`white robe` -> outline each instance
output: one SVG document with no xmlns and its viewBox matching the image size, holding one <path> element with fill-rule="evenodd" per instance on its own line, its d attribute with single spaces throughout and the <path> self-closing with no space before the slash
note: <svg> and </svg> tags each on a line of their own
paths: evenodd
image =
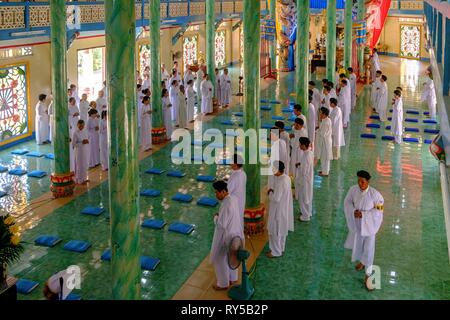
<svg viewBox="0 0 450 320">
<path fill-rule="evenodd" d="M 377 93 L 380 87 L 381 83 L 380 79 L 381 78 L 377 77 L 371 86 L 371 102 L 372 106 L 376 109 L 377 112 L 379 111 L 375 108 L 377 107 Z"/>
<path fill-rule="evenodd" d="M 339 106 L 334 107 L 336 108 L 331 108 L 330 117 L 332 124 L 332 139 L 333 147 L 338 147 L 345 146 L 345 138 L 344 134 L 342 118 L 342 114 L 341 110 Z"/>
<path fill-rule="evenodd" d="M 174 120 L 178 125 L 178 110 L 180 102 L 179 91 L 180 93 L 179 86 L 171 86 L 169 90 L 169 95 L 172 106 L 171 113 L 172 111 L 172 120 Z"/>
<path fill-rule="evenodd" d="M 221 100 L 222 96 L 221 91 L 221 79 L 222 81 L 221 75 L 217 74 L 216 75 L 216 83 L 214 87 L 214 97 L 217 99 L 218 105 L 222 105 L 222 101 Z"/>
<path fill-rule="evenodd" d="M 357 95 L 357 80 L 356 75 L 352 73 L 352 74 L 349 75 L 349 79 L 351 91 L 351 105 L 353 109 L 356 105 Z"/>
<path fill-rule="evenodd" d="M 242 228 L 244 228 L 244 215 L 246 199 L 246 190 L 247 176 L 244 170 L 242 168 L 238 170 L 233 170 L 230 177 L 228 181 L 228 190 L 229 194 L 237 198 L 239 209 L 240 217 L 242 224 Z"/>
<path fill-rule="evenodd" d="M 79 110 L 77 106 L 75 105 L 70 105 L 69 103 L 68 110 L 69 108 L 68 113 L 69 129 L 72 134 L 77 128 L 77 124 L 79 120 L 79 116 L 75 116 L 75 114 L 79 114 Z"/>
<path fill-rule="evenodd" d="M 314 177 L 314 155 L 311 149 L 306 150 L 304 151 L 298 148 L 293 151 L 292 156 L 294 160 L 294 165 L 293 169 L 294 173 L 295 197 L 299 202 L 300 208 L 301 213 L 302 211 L 302 216 L 306 219 L 310 218 L 312 215 L 313 187 Z M 295 165 L 299 163 L 300 164 L 297 168 Z"/>
<path fill-rule="evenodd" d="M 180 91 L 179 92 L 179 101 L 178 112 L 177 116 L 178 122 L 180 128 L 186 128 L 187 126 L 187 107 L 186 98 L 184 94 Z"/>
<path fill-rule="evenodd" d="M 165 82 L 166 87 L 168 90 L 169 85 L 168 80 L 169 82 L 170 76 L 166 69 L 163 69 L 165 70 L 161 72 L 161 80 Z"/>
<path fill-rule="evenodd" d="M 377 102 L 376 111 L 377 109 L 379 114 L 381 122 L 382 121 L 386 121 L 387 119 L 387 114 L 388 94 L 388 87 L 386 82 L 381 82 L 380 85 L 379 89 L 377 91 L 377 95 L 376 102 Z"/>
<path fill-rule="evenodd" d="M 383 221 L 384 200 L 381 194 L 375 189 L 369 186 L 365 191 L 361 191 L 358 185 L 350 188 L 344 201 L 344 208 L 348 231 L 348 235 L 344 247 L 348 249 L 352 249 L 352 262 L 359 260 L 366 268 L 366 274 L 370 275 L 373 263 L 375 250 L 375 237 L 379 230 Z M 354 213 L 357 209 L 362 212 L 362 218 L 355 218 Z"/>
<path fill-rule="evenodd" d="M 202 98 L 201 107 L 202 113 L 212 113 L 213 111 L 213 100 L 212 102 L 214 88 L 210 80 L 203 80 L 201 83 L 201 94 Z"/>
<path fill-rule="evenodd" d="M 431 120 L 436 118 L 436 109 L 437 101 L 434 82 L 431 78 L 428 78 L 426 82 L 424 84 L 421 99 L 422 101 L 426 102 L 429 110 Z"/>
<path fill-rule="evenodd" d="M 96 105 L 98 106 L 96 108 L 98 111 L 100 115 L 102 111 L 108 110 L 108 103 L 106 97 L 106 92 L 104 96 L 105 97 L 98 97 L 96 101 Z"/>
<path fill-rule="evenodd" d="M 402 141 L 403 127 L 403 103 L 401 98 L 397 100 L 396 100 L 394 104 L 393 105 L 393 111 L 391 125 L 391 130 L 395 138 L 397 143 L 401 143 Z"/>
<path fill-rule="evenodd" d="M 229 105 L 231 102 L 231 79 L 229 75 L 222 74 L 220 84 L 221 100 L 221 104 L 224 105 Z"/>
<path fill-rule="evenodd" d="M 318 130 L 316 134 L 316 148 L 314 149 L 316 158 L 322 161 L 327 161 L 331 160 L 333 156 L 332 153 L 332 123 L 329 117 L 322 120 Z"/>
<path fill-rule="evenodd" d="M 348 124 L 350 120 L 351 108 L 351 90 L 350 86 L 346 86 L 341 88 L 340 92 L 339 97 L 338 103 L 341 108 L 342 114 L 342 121 L 345 128 Z"/>
<path fill-rule="evenodd" d="M 108 170 L 109 166 L 109 159 L 108 138 L 108 133 L 107 135 L 108 128 L 108 124 L 107 120 L 102 119 L 101 121 L 100 119 L 99 141 L 100 147 L 100 162 L 103 170 Z"/>
<path fill-rule="evenodd" d="M 163 97 L 162 99 L 162 103 L 164 114 L 164 123 L 166 131 L 167 138 L 170 139 L 173 131 L 172 116 L 172 110 L 171 112 L 172 106 L 169 97 Z"/>
<path fill-rule="evenodd" d="M 280 161 L 284 163 L 285 167 L 285 173 L 289 175 L 289 168 L 290 160 L 287 147 L 285 141 L 281 139 L 279 139 L 273 142 L 272 141 L 270 160 L 270 164 L 273 168 L 276 161 Z M 269 179 L 273 176 L 270 176 L 269 178 Z M 275 168 L 276 170 L 279 168 Z"/>
<path fill-rule="evenodd" d="M 151 148 L 152 148 L 152 132 L 151 134 L 152 126 L 152 115 L 147 112 L 151 112 L 151 106 L 149 103 L 148 105 L 143 103 L 141 106 L 141 118 L 140 135 L 140 139 L 142 150 L 147 150 Z"/>
<path fill-rule="evenodd" d="M 35 131 L 36 129 L 36 140 L 37 144 L 41 144 L 49 140 L 49 129 L 50 131 L 49 122 L 48 108 L 43 102 L 39 101 L 36 106 Z"/>
<path fill-rule="evenodd" d="M 75 166 L 74 164 L 75 178 L 75 182 L 79 184 L 84 182 L 87 180 L 87 176 L 89 164 L 89 155 L 90 151 L 89 148 L 89 144 L 82 144 L 83 140 L 88 140 L 88 133 L 86 128 L 80 131 L 78 128 L 74 131 L 72 138 L 72 147 L 74 150 L 74 158 Z"/>
<path fill-rule="evenodd" d="M 49 121 L 49 138 L 50 142 L 52 142 L 55 136 L 55 122 L 54 109 L 54 105 L 52 100 L 48 107 Z"/>
<path fill-rule="evenodd" d="M 294 137 L 290 139 L 290 145 L 292 149 L 292 154 L 298 147 L 299 149 L 300 142 L 299 144 L 299 139 L 302 137 L 307 137 L 308 139 L 308 131 L 304 128 L 306 127 L 302 127 L 302 129 L 298 130 L 295 129 L 293 125 L 291 134 L 295 135 L 294 136 Z M 293 163 L 291 158 L 291 164 Z"/>
<path fill-rule="evenodd" d="M 317 125 L 318 127 L 317 116 L 315 107 L 311 102 L 308 106 L 308 117 L 307 121 L 308 139 L 309 137 L 311 143 L 314 143 L 315 135 L 315 129 Z"/>
<path fill-rule="evenodd" d="M 193 72 L 186 72 L 184 76 L 184 86 L 186 87 L 188 86 L 188 82 L 191 80 L 195 81 L 195 76 L 191 73 Z"/>
<path fill-rule="evenodd" d="M 244 235 L 239 210 L 238 200 L 233 195 L 228 195 L 223 200 L 220 206 L 218 216 L 214 217 L 215 228 L 210 255 L 210 262 L 214 265 L 217 281 L 217 286 L 224 288 L 229 286 L 229 281 L 237 281 L 237 270 L 230 270 L 228 263 L 228 251 L 232 239 L 236 237 L 240 237 L 243 243 L 244 239 Z"/>
<path fill-rule="evenodd" d="M 87 125 L 88 132 L 89 136 L 90 154 L 89 161 L 89 165 L 90 167 L 94 167 L 100 164 L 100 155 L 99 136 L 99 132 L 100 131 L 95 129 L 97 128 L 99 129 L 99 119 L 96 117 L 89 117 Z"/>
<path fill-rule="evenodd" d="M 203 98 L 202 97 L 201 90 L 201 84 L 203 80 L 204 74 L 204 73 L 201 66 L 197 72 L 196 77 L 197 77 L 195 85 L 196 92 L 199 99 Z"/>
<path fill-rule="evenodd" d="M 86 125 L 88 118 L 88 112 L 90 108 L 89 103 L 89 101 L 81 100 L 79 104 L 79 112 L 80 116 L 79 117 L 81 121 L 82 119 L 85 123 Z"/>
<path fill-rule="evenodd" d="M 314 105 L 316 113 L 316 123 L 315 127 L 318 127 L 320 123 L 319 118 L 319 114 L 320 108 L 322 105 L 321 100 L 322 102 L 322 95 L 317 88 L 314 88 L 312 89 L 313 93 L 312 100 L 312 104 Z"/>
<path fill-rule="evenodd" d="M 195 100 L 195 94 L 193 86 L 188 86 L 187 89 L 186 93 L 187 101 L 187 119 L 189 122 L 193 120 L 194 120 L 194 116 Z"/>
<path fill-rule="evenodd" d="M 324 108 L 330 109 L 330 100 L 333 96 L 330 93 L 326 95 L 327 94 L 322 93 L 321 98 L 321 107 L 326 107 Z M 320 111 L 319 109 L 319 113 L 320 115 Z"/>
<path fill-rule="evenodd" d="M 182 85 L 183 83 L 182 84 L 182 79 L 180 75 L 180 74 L 177 73 L 176 76 L 174 76 L 172 75 L 169 80 L 169 87 L 173 86 L 172 85 L 172 82 L 175 80 L 177 80 L 178 86 Z"/>
</svg>

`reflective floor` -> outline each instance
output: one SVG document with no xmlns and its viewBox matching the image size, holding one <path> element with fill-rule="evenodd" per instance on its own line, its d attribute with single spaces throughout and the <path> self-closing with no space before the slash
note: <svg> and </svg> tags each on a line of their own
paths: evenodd
<svg viewBox="0 0 450 320">
<path fill-rule="evenodd" d="M 381 140 L 381 136 L 391 134 L 383 129 L 365 129 L 371 113 L 367 105 L 370 92 L 367 88 L 360 96 L 357 109 L 352 115 L 351 126 L 346 132 L 347 145 L 342 151 L 342 159 L 332 164 L 329 178 L 316 177 L 314 192 L 314 217 L 309 224 L 296 223 L 296 231 L 289 236 L 285 257 L 270 261 L 263 254 L 258 258 L 255 276 L 255 299 L 450 299 L 450 275 L 438 167 L 426 144 L 405 143 L 399 146 Z M 165 147 L 140 163 L 141 175 L 141 188 L 155 188 L 162 191 L 162 196 L 155 198 L 140 198 L 141 218 L 153 217 L 165 219 L 169 223 L 176 221 L 195 224 L 196 230 L 188 236 L 171 233 L 165 229 L 160 231 L 145 229 L 141 231 L 141 254 L 162 259 L 155 272 L 142 271 L 142 299 L 170 299 L 208 254 L 213 233 L 212 217 L 218 208 L 199 207 L 194 203 L 202 195 L 214 196 L 210 183 L 198 183 L 195 178 L 198 174 L 226 176 L 230 170 L 227 166 L 205 165 L 176 166 L 168 162 L 173 144 Z M 57 209 L 23 234 L 27 246 L 20 262 L 11 268 L 10 272 L 19 277 L 38 281 L 41 285 L 28 296 L 20 295 L 20 299 L 42 299 L 43 284 L 51 274 L 74 264 L 79 265 L 82 271 L 81 290 L 74 290 L 85 299 L 111 299 L 109 262 L 100 261 L 100 255 L 109 245 L 109 226 L 107 214 L 97 217 L 84 216 L 79 213 L 85 206 L 102 206 L 108 209 L 108 183 L 104 183 Z M 342 202 L 349 187 L 356 183 L 355 174 L 358 169 L 366 169 L 373 174 L 372 185 L 385 196 L 385 212 L 384 223 L 378 236 L 375 263 L 381 269 L 381 289 L 368 294 L 362 283 L 363 274 L 355 271 L 350 261 L 351 253 L 342 247 L 347 230 L 343 213 Z M 420 86 L 424 65 L 416 61 L 389 58 L 382 61 L 391 92 L 398 85 L 403 87 L 405 109 L 412 108 L 420 109 Z M 49 188 L 48 178 L 36 181 L 26 177 L 12 178 L 6 174 L 0 174 L 0 187 L 11 194 L 0 200 L 2 210 L 16 214 L 17 208 L 47 192 Z M 289 100 L 289 93 L 294 91 L 294 75 L 287 75 L 279 83 L 273 83 L 261 92 L 261 98 L 280 99 L 284 104 L 273 106 L 272 112 L 261 112 L 261 123 L 272 123 L 271 115 L 284 115 L 281 110 Z M 52 160 L 10 156 L 9 152 L 15 148 L 0 152 L 0 165 L 10 165 L 12 160 L 30 169 L 51 170 Z M 183 179 L 149 175 L 143 172 L 152 166 L 164 169 L 177 168 L 187 173 Z M 61 237 L 63 242 L 53 248 L 35 247 L 32 241 L 40 234 L 53 234 Z M 78 254 L 62 250 L 63 243 L 73 239 L 88 241 L 93 245 L 86 253 Z M 221 125 L 221 120 L 233 118 L 230 113 L 242 109 L 237 106 L 204 123 L 202 130 L 209 128 L 227 129 L 232 127 Z M 179 190 L 193 194 L 194 200 L 191 204 L 179 204 L 170 199 Z M 377 140 L 360 139 L 362 132 L 377 133 Z M 409 127 L 432 128 L 437 126 L 420 124 L 404 124 Z M 37 147 L 31 142 L 20 146 L 34 151 Z M 413 133 L 411 136 L 432 139 L 431 135 Z"/>
</svg>

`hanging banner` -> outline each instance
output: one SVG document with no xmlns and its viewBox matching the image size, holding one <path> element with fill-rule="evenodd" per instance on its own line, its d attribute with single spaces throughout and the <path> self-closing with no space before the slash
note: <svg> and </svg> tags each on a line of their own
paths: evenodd
<svg viewBox="0 0 450 320">
<path fill-rule="evenodd" d="M 391 0 L 370 0 L 366 5 L 367 13 L 366 17 L 367 39 L 367 43 L 372 50 L 375 47 L 380 37 L 382 29 L 383 29 L 387 15 L 389 11 L 391 3 Z"/>
</svg>

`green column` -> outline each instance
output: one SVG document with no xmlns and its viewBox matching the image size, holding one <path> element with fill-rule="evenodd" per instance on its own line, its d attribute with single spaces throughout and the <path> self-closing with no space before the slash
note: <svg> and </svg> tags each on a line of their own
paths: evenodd
<svg viewBox="0 0 450 320">
<path fill-rule="evenodd" d="M 336 62 L 336 0 L 327 0 L 327 38 L 326 59 L 327 57 L 326 66 L 326 75 L 327 79 L 334 79 L 335 70 Z"/>
<path fill-rule="evenodd" d="M 67 48 L 66 29 L 66 4 L 65 0 L 50 0 L 51 20 L 51 49 L 52 79 L 53 109 L 55 120 L 55 131 L 57 134 L 53 137 L 55 160 L 55 175 L 63 175 L 70 172 L 69 143 L 68 105 L 67 92 L 67 63 L 66 52 Z"/>
<path fill-rule="evenodd" d="M 277 44 L 276 35 L 276 31 L 275 34 L 275 39 L 272 43 L 271 41 L 270 49 L 270 53 L 271 65 L 272 70 L 276 69 L 276 48 Z M 276 0 L 269 0 L 270 4 L 270 18 L 275 21 L 276 19 Z"/>
<path fill-rule="evenodd" d="M 215 67 L 215 0 L 206 0 L 205 4 L 206 6 L 206 60 L 207 72 L 214 87 L 216 86 Z M 215 90 L 212 91 L 215 93 Z"/>
<path fill-rule="evenodd" d="M 108 137 L 110 150 L 109 171 L 109 191 L 112 259 L 111 263 L 112 273 L 111 283 L 113 299 L 134 300 L 140 299 L 140 261 L 138 187 L 139 183 L 137 129 L 137 117 L 136 94 L 134 78 L 135 70 L 135 2 L 127 0 L 110 0 L 105 2 L 105 18 L 107 82 L 109 90 L 109 111 L 108 120 L 109 128 Z"/>
<path fill-rule="evenodd" d="M 164 127 L 161 94 L 161 85 L 160 40 L 160 0 L 150 0 L 150 40 L 151 62 L 150 60 L 151 68 L 152 99 L 152 120 L 154 128 L 160 128 Z"/>
<path fill-rule="evenodd" d="M 364 76 L 364 46 L 360 46 L 359 48 L 358 46 L 358 58 L 360 77 Z M 360 20 L 360 21 L 365 19 L 365 1 L 363 0 L 358 0 L 358 20 Z"/>
<path fill-rule="evenodd" d="M 243 26 L 244 38 L 244 131 L 251 129 L 258 131 L 260 127 L 260 33 L 260 1 L 250 0 L 244 0 Z M 249 164 L 249 143 L 246 141 L 245 146 L 246 150 L 245 169 L 248 181 L 246 192 L 246 206 L 249 208 L 255 208 L 260 206 L 260 175 L 259 154 L 257 164 Z"/>
<path fill-rule="evenodd" d="M 297 96 L 296 101 L 303 107 L 302 111 L 307 116 L 308 107 L 308 92 L 309 70 L 309 37 L 310 19 L 309 21 L 310 4 L 310 0 L 297 0 L 297 38 L 296 63 L 296 71 L 297 87 L 296 92 Z"/>
<path fill-rule="evenodd" d="M 344 42 L 344 66 L 346 69 L 352 66 L 352 29 L 353 25 L 352 16 L 353 1 L 351 0 L 346 0 L 345 3 L 345 11 Z"/>
</svg>

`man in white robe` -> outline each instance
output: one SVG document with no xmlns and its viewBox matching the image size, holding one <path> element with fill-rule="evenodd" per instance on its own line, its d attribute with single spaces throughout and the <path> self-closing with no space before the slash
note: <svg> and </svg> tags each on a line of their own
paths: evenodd
<svg viewBox="0 0 450 320">
<path fill-rule="evenodd" d="M 321 99 L 321 107 L 326 107 L 324 108 L 330 109 L 329 102 L 330 98 L 334 97 L 333 96 L 331 93 L 331 87 L 327 85 L 324 87 L 323 87 Z M 319 113 L 319 120 L 320 118 L 320 112 Z M 320 109 L 318 110 L 320 111 Z"/>
<path fill-rule="evenodd" d="M 222 75 L 221 74 L 220 87 L 221 99 L 220 99 L 222 106 L 227 107 L 230 105 L 231 101 L 231 79 L 229 75 L 229 69 L 225 68 Z"/>
<path fill-rule="evenodd" d="M 202 113 L 207 114 L 209 114 L 213 112 L 213 93 L 214 87 L 209 78 L 209 74 L 205 74 L 204 79 L 201 84 L 201 94 L 202 98 L 201 105 L 201 109 Z"/>
<path fill-rule="evenodd" d="M 150 96 L 145 96 L 142 100 L 141 109 L 141 114 L 140 137 L 141 147 L 143 151 L 148 151 L 152 149 L 152 111 L 150 103 Z"/>
<path fill-rule="evenodd" d="M 290 139 L 290 145 L 292 149 L 291 154 L 292 155 L 294 152 L 295 149 L 296 151 L 299 147 L 299 139 L 302 137 L 308 137 L 308 132 L 305 128 L 304 126 L 304 122 L 302 118 L 296 118 L 294 121 L 294 125 L 293 125 L 291 134 L 289 135 Z M 291 157 L 291 164 L 296 165 L 293 161 L 293 158 Z M 293 166 L 292 165 L 289 167 L 293 168 Z"/>
<path fill-rule="evenodd" d="M 301 214 L 298 220 L 306 222 L 309 221 L 312 216 L 313 187 L 314 177 L 314 154 L 310 147 L 310 140 L 305 137 L 301 137 L 297 148 L 293 149 L 292 154 L 293 162 L 295 163 L 293 168 L 294 174 L 295 196 L 299 204 Z"/>
<path fill-rule="evenodd" d="M 45 144 L 49 143 L 49 129 L 50 131 L 49 123 L 49 119 L 48 108 L 46 104 L 46 100 L 47 96 L 44 94 L 39 94 L 39 101 L 36 105 L 35 110 L 36 108 L 35 124 L 36 136 L 36 140 L 37 144 Z"/>
<path fill-rule="evenodd" d="M 340 150 L 342 146 L 345 146 L 345 139 L 343 127 L 342 112 L 339 106 L 337 106 L 337 100 L 333 98 L 330 101 L 331 111 L 329 116 L 331 120 L 332 124 L 332 130 L 333 152 L 333 160 L 340 160 Z"/>
<path fill-rule="evenodd" d="M 178 72 L 177 70 L 173 69 L 171 78 L 169 80 L 169 86 L 171 86 L 174 80 L 176 80 L 178 85 L 178 86 L 182 84 L 182 80 L 181 76 Z"/>
<path fill-rule="evenodd" d="M 195 96 L 194 85 L 194 81 L 190 79 L 187 84 L 186 96 L 187 100 L 187 121 L 190 122 L 194 122 Z"/>
<path fill-rule="evenodd" d="M 76 104 L 76 99 L 72 97 L 69 99 L 68 114 L 69 115 L 68 117 L 70 134 L 72 135 L 72 133 L 76 130 L 80 114 L 79 111 L 78 107 Z"/>
<path fill-rule="evenodd" d="M 80 102 L 80 98 L 78 93 L 77 86 L 75 84 L 71 84 L 70 87 L 71 93 L 71 97 L 74 97 L 76 101 L 76 103 L 78 106 Z"/>
<path fill-rule="evenodd" d="M 98 93 L 98 97 L 96 101 L 97 108 L 98 112 L 101 112 L 105 110 L 108 110 L 108 102 L 105 96 L 105 92 L 102 90 L 101 89 Z"/>
<path fill-rule="evenodd" d="M 89 102 L 87 99 L 87 94 L 83 94 L 79 104 L 79 118 L 84 121 L 87 122 L 88 116 L 88 112 L 90 108 L 89 103 Z"/>
<path fill-rule="evenodd" d="M 373 110 L 374 111 L 378 113 L 378 110 L 376 109 L 377 103 L 377 91 L 379 90 L 381 83 L 380 78 L 381 80 L 382 72 L 380 71 L 376 71 L 376 75 L 374 80 L 372 84 L 371 85 L 371 102 Z"/>
<path fill-rule="evenodd" d="M 103 111 L 101 116 L 100 125 L 99 135 L 100 153 L 100 163 L 103 171 L 104 171 L 108 170 L 109 166 L 109 154 L 108 133 L 108 128 L 107 111 Z"/>
<path fill-rule="evenodd" d="M 402 94 L 400 90 L 395 90 L 394 92 L 393 105 L 393 111 L 391 125 L 391 130 L 393 134 L 395 139 L 395 143 L 400 144 L 402 143 L 403 127 L 403 107 Z"/>
<path fill-rule="evenodd" d="M 373 54 L 370 60 L 371 64 L 370 63 L 371 69 L 372 82 L 373 81 L 375 81 L 376 73 L 377 71 L 381 70 L 381 65 L 377 51 L 377 50 L 375 47 L 373 50 Z"/>
<path fill-rule="evenodd" d="M 315 111 L 316 116 L 315 119 L 316 123 L 315 127 L 318 127 L 319 125 L 319 112 L 322 105 L 321 104 L 322 98 L 321 100 L 321 95 L 320 91 L 316 88 L 316 85 L 314 81 L 310 81 L 309 84 L 309 90 L 312 90 L 312 99 L 311 103 L 314 105 L 316 112 Z"/>
<path fill-rule="evenodd" d="M 315 105 L 312 102 L 314 97 L 310 96 L 307 98 L 309 99 L 308 112 L 307 126 L 308 130 L 308 138 L 310 139 L 311 147 L 313 148 L 314 143 L 315 139 L 315 135 L 316 125 L 318 128 L 318 118 Z"/>
<path fill-rule="evenodd" d="M 71 146 L 74 150 L 74 155 L 75 169 L 74 167 L 75 175 L 75 183 L 82 184 L 88 181 L 87 176 L 89 164 L 89 144 L 88 133 L 85 127 L 84 120 L 79 120 L 77 125 L 77 129 L 73 132 Z"/>
<path fill-rule="evenodd" d="M 302 112 L 302 108 L 300 104 L 295 104 L 294 106 L 294 110 L 293 112 L 296 117 L 302 119 L 304 123 L 304 127 L 307 131 L 308 129 L 308 124 L 307 119 L 303 113 Z"/>
<path fill-rule="evenodd" d="M 328 176 L 330 168 L 330 162 L 333 156 L 332 153 L 332 125 L 331 120 L 329 117 L 329 109 L 322 107 L 320 114 L 321 122 L 319 128 L 316 133 L 316 146 L 314 150 L 316 159 L 321 161 L 321 171 L 319 171 L 319 176 Z"/>
<path fill-rule="evenodd" d="M 435 118 L 436 120 L 436 109 L 437 101 L 434 82 L 432 78 L 432 75 L 431 70 L 427 69 L 427 80 L 423 85 L 423 89 L 421 97 L 421 100 L 427 103 L 430 118 L 434 120 Z"/>
<path fill-rule="evenodd" d="M 172 117 L 172 113 L 171 108 L 172 110 L 172 105 L 170 101 L 169 92 L 167 89 L 163 89 L 162 92 L 162 106 L 164 114 L 164 124 L 166 131 L 167 140 L 171 140 L 171 136 L 173 131 Z"/>
<path fill-rule="evenodd" d="M 372 273 L 375 251 L 376 236 L 383 222 L 384 200 L 381 194 L 375 189 L 369 186 L 369 182 L 371 178 L 370 174 L 364 170 L 357 173 L 358 179 L 358 185 L 351 187 L 345 199 L 344 204 L 345 215 L 349 232 L 345 243 L 344 248 L 352 250 L 352 262 L 359 261 L 355 268 L 358 271 L 365 269 L 365 283 L 367 288 L 367 279 Z"/>
<path fill-rule="evenodd" d="M 172 121 L 173 119 L 178 126 L 178 110 L 180 102 L 179 91 L 179 84 L 177 80 L 173 80 L 170 87 L 169 91 L 170 101 L 172 105 L 172 110 L 171 108 L 172 114 Z"/>
<path fill-rule="evenodd" d="M 169 86 L 169 82 L 170 76 L 166 68 L 165 69 L 165 64 L 161 64 L 161 80 L 164 81 L 166 88 L 170 87 Z"/>
<path fill-rule="evenodd" d="M 195 79 L 195 77 L 190 68 L 189 65 L 188 65 L 186 69 L 183 81 L 183 84 L 186 88 L 188 84 L 188 83 L 190 80 L 194 81 Z"/>
<path fill-rule="evenodd" d="M 235 154 L 231 168 L 233 170 L 228 181 L 228 188 L 229 194 L 235 197 L 238 201 L 240 217 L 242 225 L 242 228 L 244 228 L 244 215 L 246 199 L 246 190 L 247 176 L 243 168 L 243 159 L 239 155 Z"/>
<path fill-rule="evenodd" d="M 291 184 L 291 180 L 288 175 L 285 174 L 285 164 L 281 161 L 277 161 L 274 165 L 274 175 L 272 181 L 269 185 L 268 193 L 269 199 L 269 213 L 267 226 L 269 237 L 269 245 L 270 251 L 265 254 L 268 258 L 281 257 L 285 250 L 286 237 L 287 237 L 289 231 L 294 231 L 293 220 L 293 204 Z"/>
<path fill-rule="evenodd" d="M 343 127 L 346 128 L 348 125 L 350 120 L 351 108 L 351 88 L 350 88 L 348 80 L 344 79 L 341 82 L 341 87 L 339 95 L 339 106 L 341 106 Z"/>
<path fill-rule="evenodd" d="M 235 237 L 239 237 L 244 243 L 244 235 L 238 201 L 235 196 L 229 194 L 227 183 L 223 181 L 218 181 L 213 184 L 213 188 L 215 189 L 217 199 L 221 202 L 219 212 L 214 215 L 214 221 L 215 227 L 212 245 L 210 255 L 210 262 L 213 264 L 217 281 L 212 287 L 216 290 L 227 290 L 229 286 L 238 280 L 238 275 L 237 270 L 233 270 L 229 267 L 228 260 L 228 255 L 230 244 Z"/>
<path fill-rule="evenodd" d="M 378 88 L 377 92 L 376 104 L 377 102 L 376 110 L 377 108 L 379 114 L 380 120 L 384 122 L 387 121 L 387 114 L 388 94 L 387 77 L 384 75 L 382 75 L 380 81 L 379 90 Z"/>
<path fill-rule="evenodd" d="M 289 168 L 290 159 L 287 146 L 284 140 L 280 139 L 281 133 L 278 127 L 273 127 L 271 130 L 271 147 L 270 164 L 274 170 L 274 164 L 278 161 L 283 162 L 285 168 L 284 172 L 288 175 L 289 173 L 288 166 Z M 274 176 L 269 176 L 269 181 L 272 177 Z"/>
<path fill-rule="evenodd" d="M 187 104 L 186 100 L 187 100 L 185 93 L 185 89 L 184 85 L 181 85 L 180 87 L 179 94 L 178 92 L 179 96 L 178 102 L 179 101 L 177 118 L 179 127 L 182 128 L 187 128 Z"/>
<path fill-rule="evenodd" d="M 100 139 L 99 133 L 100 127 L 100 123 L 98 115 L 98 111 L 95 109 L 91 109 L 88 114 L 89 118 L 87 123 L 87 127 L 89 143 L 90 148 L 89 167 L 91 168 L 95 167 L 100 164 L 100 143 L 99 139 Z"/>
<path fill-rule="evenodd" d="M 353 110 L 356 106 L 357 96 L 357 78 L 352 67 L 350 67 L 346 70 L 348 70 L 348 78 L 350 82 L 351 94 L 351 104 Z"/>
<path fill-rule="evenodd" d="M 202 81 L 204 80 L 205 74 L 203 70 L 203 64 L 200 64 L 199 68 L 196 74 L 196 77 L 195 88 L 197 96 L 198 102 L 202 99 L 201 86 Z"/>
</svg>

